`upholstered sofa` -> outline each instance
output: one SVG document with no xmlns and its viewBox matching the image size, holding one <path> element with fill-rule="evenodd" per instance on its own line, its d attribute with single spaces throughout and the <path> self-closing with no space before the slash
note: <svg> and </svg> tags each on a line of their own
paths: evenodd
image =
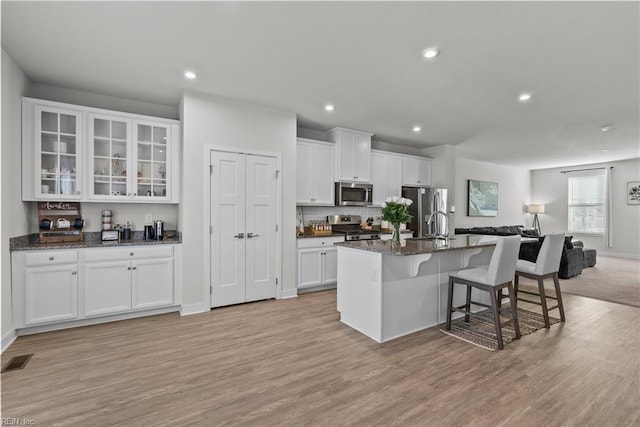
<svg viewBox="0 0 640 427">
<path fill-rule="evenodd" d="M 512 226 L 486 227 L 455 228 L 455 234 L 473 234 L 496 235 L 514 235 L 518 234 L 524 237 L 539 237 L 539 241 L 529 242 L 523 242 L 520 247 L 519 258 L 529 261 L 535 262 L 541 247 L 544 236 L 540 237 L 537 230 L 527 230 L 521 225 L 514 225 Z M 558 275 L 560 278 L 567 279 L 581 274 L 584 266 L 592 261 L 585 258 L 581 241 L 572 241 L 572 236 L 566 236 L 565 241 L 565 246 L 562 253 Z M 593 257 L 593 265 L 595 265 L 595 250 L 590 250 L 594 252 Z"/>
</svg>

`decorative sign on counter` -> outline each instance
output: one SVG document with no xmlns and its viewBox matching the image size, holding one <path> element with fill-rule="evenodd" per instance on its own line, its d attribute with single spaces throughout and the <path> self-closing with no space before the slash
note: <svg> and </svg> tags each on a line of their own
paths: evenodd
<svg viewBox="0 0 640 427">
<path fill-rule="evenodd" d="M 38 202 L 39 239 L 41 243 L 78 242 L 83 241 L 83 233 L 84 221 L 81 215 L 80 203 L 76 202 Z"/>
</svg>

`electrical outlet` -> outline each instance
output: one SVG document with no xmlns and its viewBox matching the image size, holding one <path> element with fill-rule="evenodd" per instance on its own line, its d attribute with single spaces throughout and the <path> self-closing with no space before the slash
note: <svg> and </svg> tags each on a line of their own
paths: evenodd
<svg viewBox="0 0 640 427">
<path fill-rule="evenodd" d="M 145 213 L 145 224 L 151 224 L 153 222 L 153 218 L 151 213 Z"/>
</svg>

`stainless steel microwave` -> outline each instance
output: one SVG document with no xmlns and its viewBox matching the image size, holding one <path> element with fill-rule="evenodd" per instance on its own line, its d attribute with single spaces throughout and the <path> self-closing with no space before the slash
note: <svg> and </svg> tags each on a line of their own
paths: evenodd
<svg viewBox="0 0 640 427">
<path fill-rule="evenodd" d="M 347 182 L 335 182 L 335 206 L 368 206 L 372 205 L 372 198 L 373 192 L 372 185 L 370 184 Z"/>
</svg>

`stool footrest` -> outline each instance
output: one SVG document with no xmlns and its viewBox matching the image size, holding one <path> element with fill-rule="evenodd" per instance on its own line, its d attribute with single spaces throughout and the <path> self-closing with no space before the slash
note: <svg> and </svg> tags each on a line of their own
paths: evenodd
<svg viewBox="0 0 640 427">
<path fill-rule="evenodd" d="M 538 293 L 528 291 L 520 290 L 519 288 L 518 293 L 518 294 L 522 293 L 525 294 L 537 296 L 539 297 L 541 295 Z M 557 296 L 553 295 L 546 295 L 545 293 L 545 298 L 548 299 L 550 299 L 557 300 Z M 528 301 L 523 299 L 518 298 L 518 299 L 524 301 Z"/>
</svg>

